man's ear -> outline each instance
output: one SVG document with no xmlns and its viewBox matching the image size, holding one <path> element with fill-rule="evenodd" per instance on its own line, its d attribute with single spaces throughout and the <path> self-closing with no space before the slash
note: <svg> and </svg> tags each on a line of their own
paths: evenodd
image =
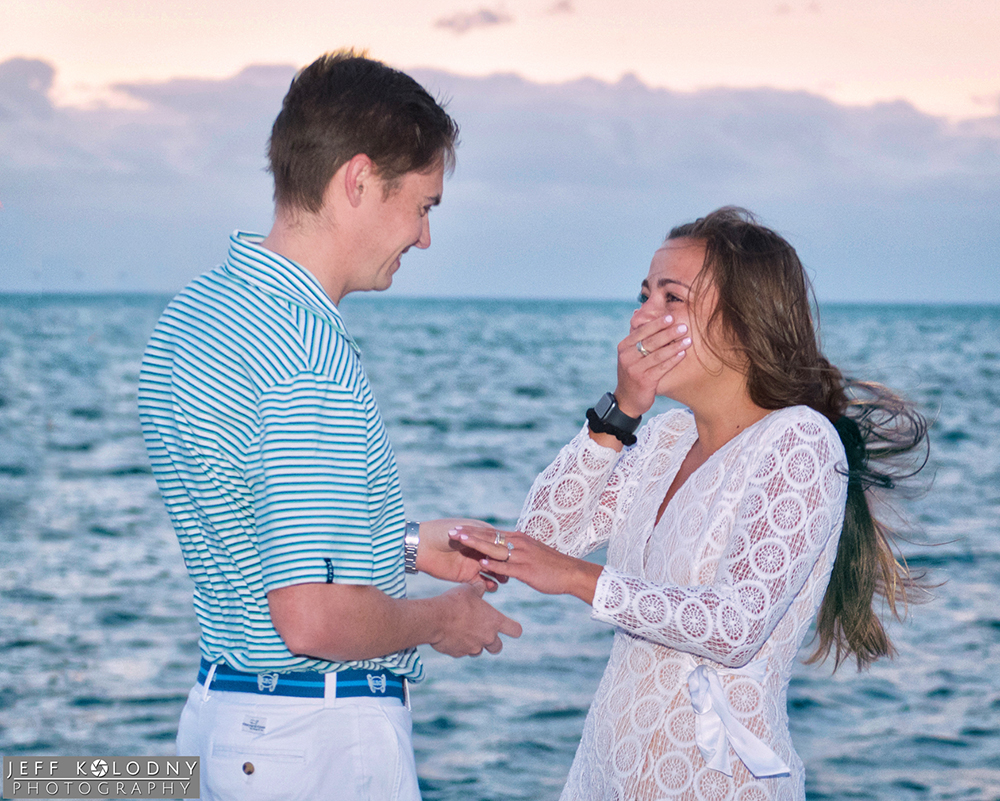
<svg viewBox="0 0 1000 801">
<path fill-rule="evenodd" d="M 375 174 L 374 163 L 366 154 L 360 153 L 350 159 L 345 165 L 344 178 L 344 187 L 347 198 L 352 207 L 356 208 L 361 204 L 363 196 L 366 192 L 371 193 L 375 187 Z"/>
</svg>

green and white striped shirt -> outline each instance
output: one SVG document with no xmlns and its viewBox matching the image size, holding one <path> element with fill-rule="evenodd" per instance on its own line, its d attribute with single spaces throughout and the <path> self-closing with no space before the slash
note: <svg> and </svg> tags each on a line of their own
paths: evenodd
<svg viewBox="0 0 1000 801">
<path fill-rule="evenodd" d="M 262 236 L 235 231 L 226 263 L 195 280 L 170 303 L 156 326 L 144 356 L 139 387 L 140 418 L 153 469 L 195 587 L 194 604 L 202 632 L 202 656 L 245 671 L 336 670 L 350 667 L 383 668 L 416 681 L 423 675 L 415 648 L 360 662 L 328 662 L 295 656 L 287 649 L 270 620 L 266 592 L 299 583 L 331 582 L 374 586 L 394 598 L 406 597 L 402 550 L 404 513 L 395 459 L 356 347 L 333 303 L 307 269 L 260 246 Z"/>
</svg>

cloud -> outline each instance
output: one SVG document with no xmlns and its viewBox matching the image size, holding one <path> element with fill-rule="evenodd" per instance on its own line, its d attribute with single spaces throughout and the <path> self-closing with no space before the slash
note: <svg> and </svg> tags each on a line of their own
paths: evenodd
<svg viewBox="0 0 1000 801">
<path fill-rule="evenodd" d="M 451 30 L 458 36 L 476 28 L 484 28 L 513 23 L 513 18 L 501 9 L 491 10 L 484 7 L 474 12 L 458 12 L 448 17 L 443 17 L 434 22 L 435 27 Z"/>
<path fill-rule="evenodd" d="M 537 85 L 511 75 L 477 79 L 423 72 L 421 80 L 446 92 L 463 127 L 463 144 L 451 198 L 462 192 L 449 235 L 434 259 L 478 265 L 475 281 L 450 274 L 451 291 L 527 294 L 543 291 L 594 294 L 609 290 L 608 271 L 643 271 L 659 240 L 671 226 L 730 202 L 751 207 L 798 245 L 824 299 L 1000 300 L 1000 289 L 991 277 L 1000 266 L 1000 121 L 955 127 L 901 102 L 862 107 L 844 106 L 804 92 L 717 89 L 686 93 L 649 88 L 630 75 L 614 85 L 587 79 L 559 85 Z M 405 274 L 399 285 L 415 292 L 421 289 Z M 526 262 L 535 266 L 530 275 L 518 267 Z"/>
<path fill-rule="evenodd" d="M 803 91 L 715 89 L 685 93 L 647 87 L 633 75 L 614 83 L 585 79 L 557 85 L 536 84 L 514 75 L 468 77 L 418 70 L 412 74 L 439 96 L 450 97 L 449 110 L 463 127 L 456 174 L 446 184 L 444 204 L 432 214 L 432 249 L 407 254 L 394 293 L 456 296 L 631 297 L 653 251 L 668 228 L 725 204 L 746 205 L 791 239 L 812 271 L 822 300 L 1000 301 L 1000 116 L 954 125 L 900 102 L 863 107 L 844 106 Z M 227 235 L 235 228 L 267 231 L 272 211 L 263 149 L 294 68 L 252 66 L 225 80 L 178 80 L 117 86 L 136 103 L 125 109 L 54 108 L 47 97 L 53 69 L 45 63 L 20 60 L 0 65 L 0 289 L 174 290 L 224 257 Z"/>
<path fill-rule="evenodd" d="M 55 71 L 52 66 L 42 61 L 31 59 L 16 58 L 0 63 L 0 119 L 15 117 L 22 114 L 30 116 L 43 117 L 51 113 L 51 105 L 47 97 L 53 82 Z"/>
<path fill-rule="evenodd" d="M 0 64 L 0 150 L 0 261 L 0 289 L 131 290 L 175 288 L 206 267 L 206 258 L 218 258 L 218 233 L 244 224 L 263 228 L 270 223 L 270 183 L 263 151 L 273 118 L 295 70 L 291 67 L 251 67 L 226 80 L 180 80 L 143 84 L 121 84 L 114 89 L 137 101 L 128 108 L 54 108 L 45 91 L 51 83 L 52 67 L 39 61 Z"/>
<path fill-rule="evenodd" d="M 1000 115 L 1000 93 L 984 95 L 975 95 L 972 99 L 975 104 L 989 108 Z"/>
</svg>

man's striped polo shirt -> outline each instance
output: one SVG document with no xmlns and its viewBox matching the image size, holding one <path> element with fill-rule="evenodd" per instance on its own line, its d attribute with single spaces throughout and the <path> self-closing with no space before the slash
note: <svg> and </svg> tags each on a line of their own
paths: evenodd
<svg viewBox="0 0 1000 801">
<path fill-rule="evenodd" d="M 235 232 L 225 264 L 195 280 L 170 303 L 158 323 L 145 352 L 139 386 L 140 417 L 154 473 L 179 540 L 187 568 L 195 584 L 194 605 L 201 627 L 201 655 L 244 671 L 335 670 L 347 667 L 384 668 L 411 679 L 421 679 L 422 667 L 415 648 L 360 662 L 336 663 L 293 656 L 270 621 L 266 592 L 290 585 L 318 582 L 371 585 L 396 598 L 406 597 L 402 550 L 404 511 L 394 456 L 355 345 L 338 311 L 315 278 L 302 266 L 260 247 L 261 236 Z"/>
</svg>

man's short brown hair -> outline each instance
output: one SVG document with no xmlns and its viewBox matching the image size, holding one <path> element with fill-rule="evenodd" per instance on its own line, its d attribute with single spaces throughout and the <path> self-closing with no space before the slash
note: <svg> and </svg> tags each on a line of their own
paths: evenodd
<svg viewBox="0 0 1000 801">
<path fill-rule="evenodd" d="M 348 49 L 326 54 L 297 73 L 284 99 L 281 110 L 272 127 L 268 155 L 275 186 L 274 197 L 277 207 L 317 212 L 322 205 L 324 191 L 339 167 L 361 152 L 371 158 L 379 176 L 390 186 L 405 173 L 428 170 L 440 163 L 452 170 L 459 128 L 439 104 L 412 77 Z"/>
</svg>

